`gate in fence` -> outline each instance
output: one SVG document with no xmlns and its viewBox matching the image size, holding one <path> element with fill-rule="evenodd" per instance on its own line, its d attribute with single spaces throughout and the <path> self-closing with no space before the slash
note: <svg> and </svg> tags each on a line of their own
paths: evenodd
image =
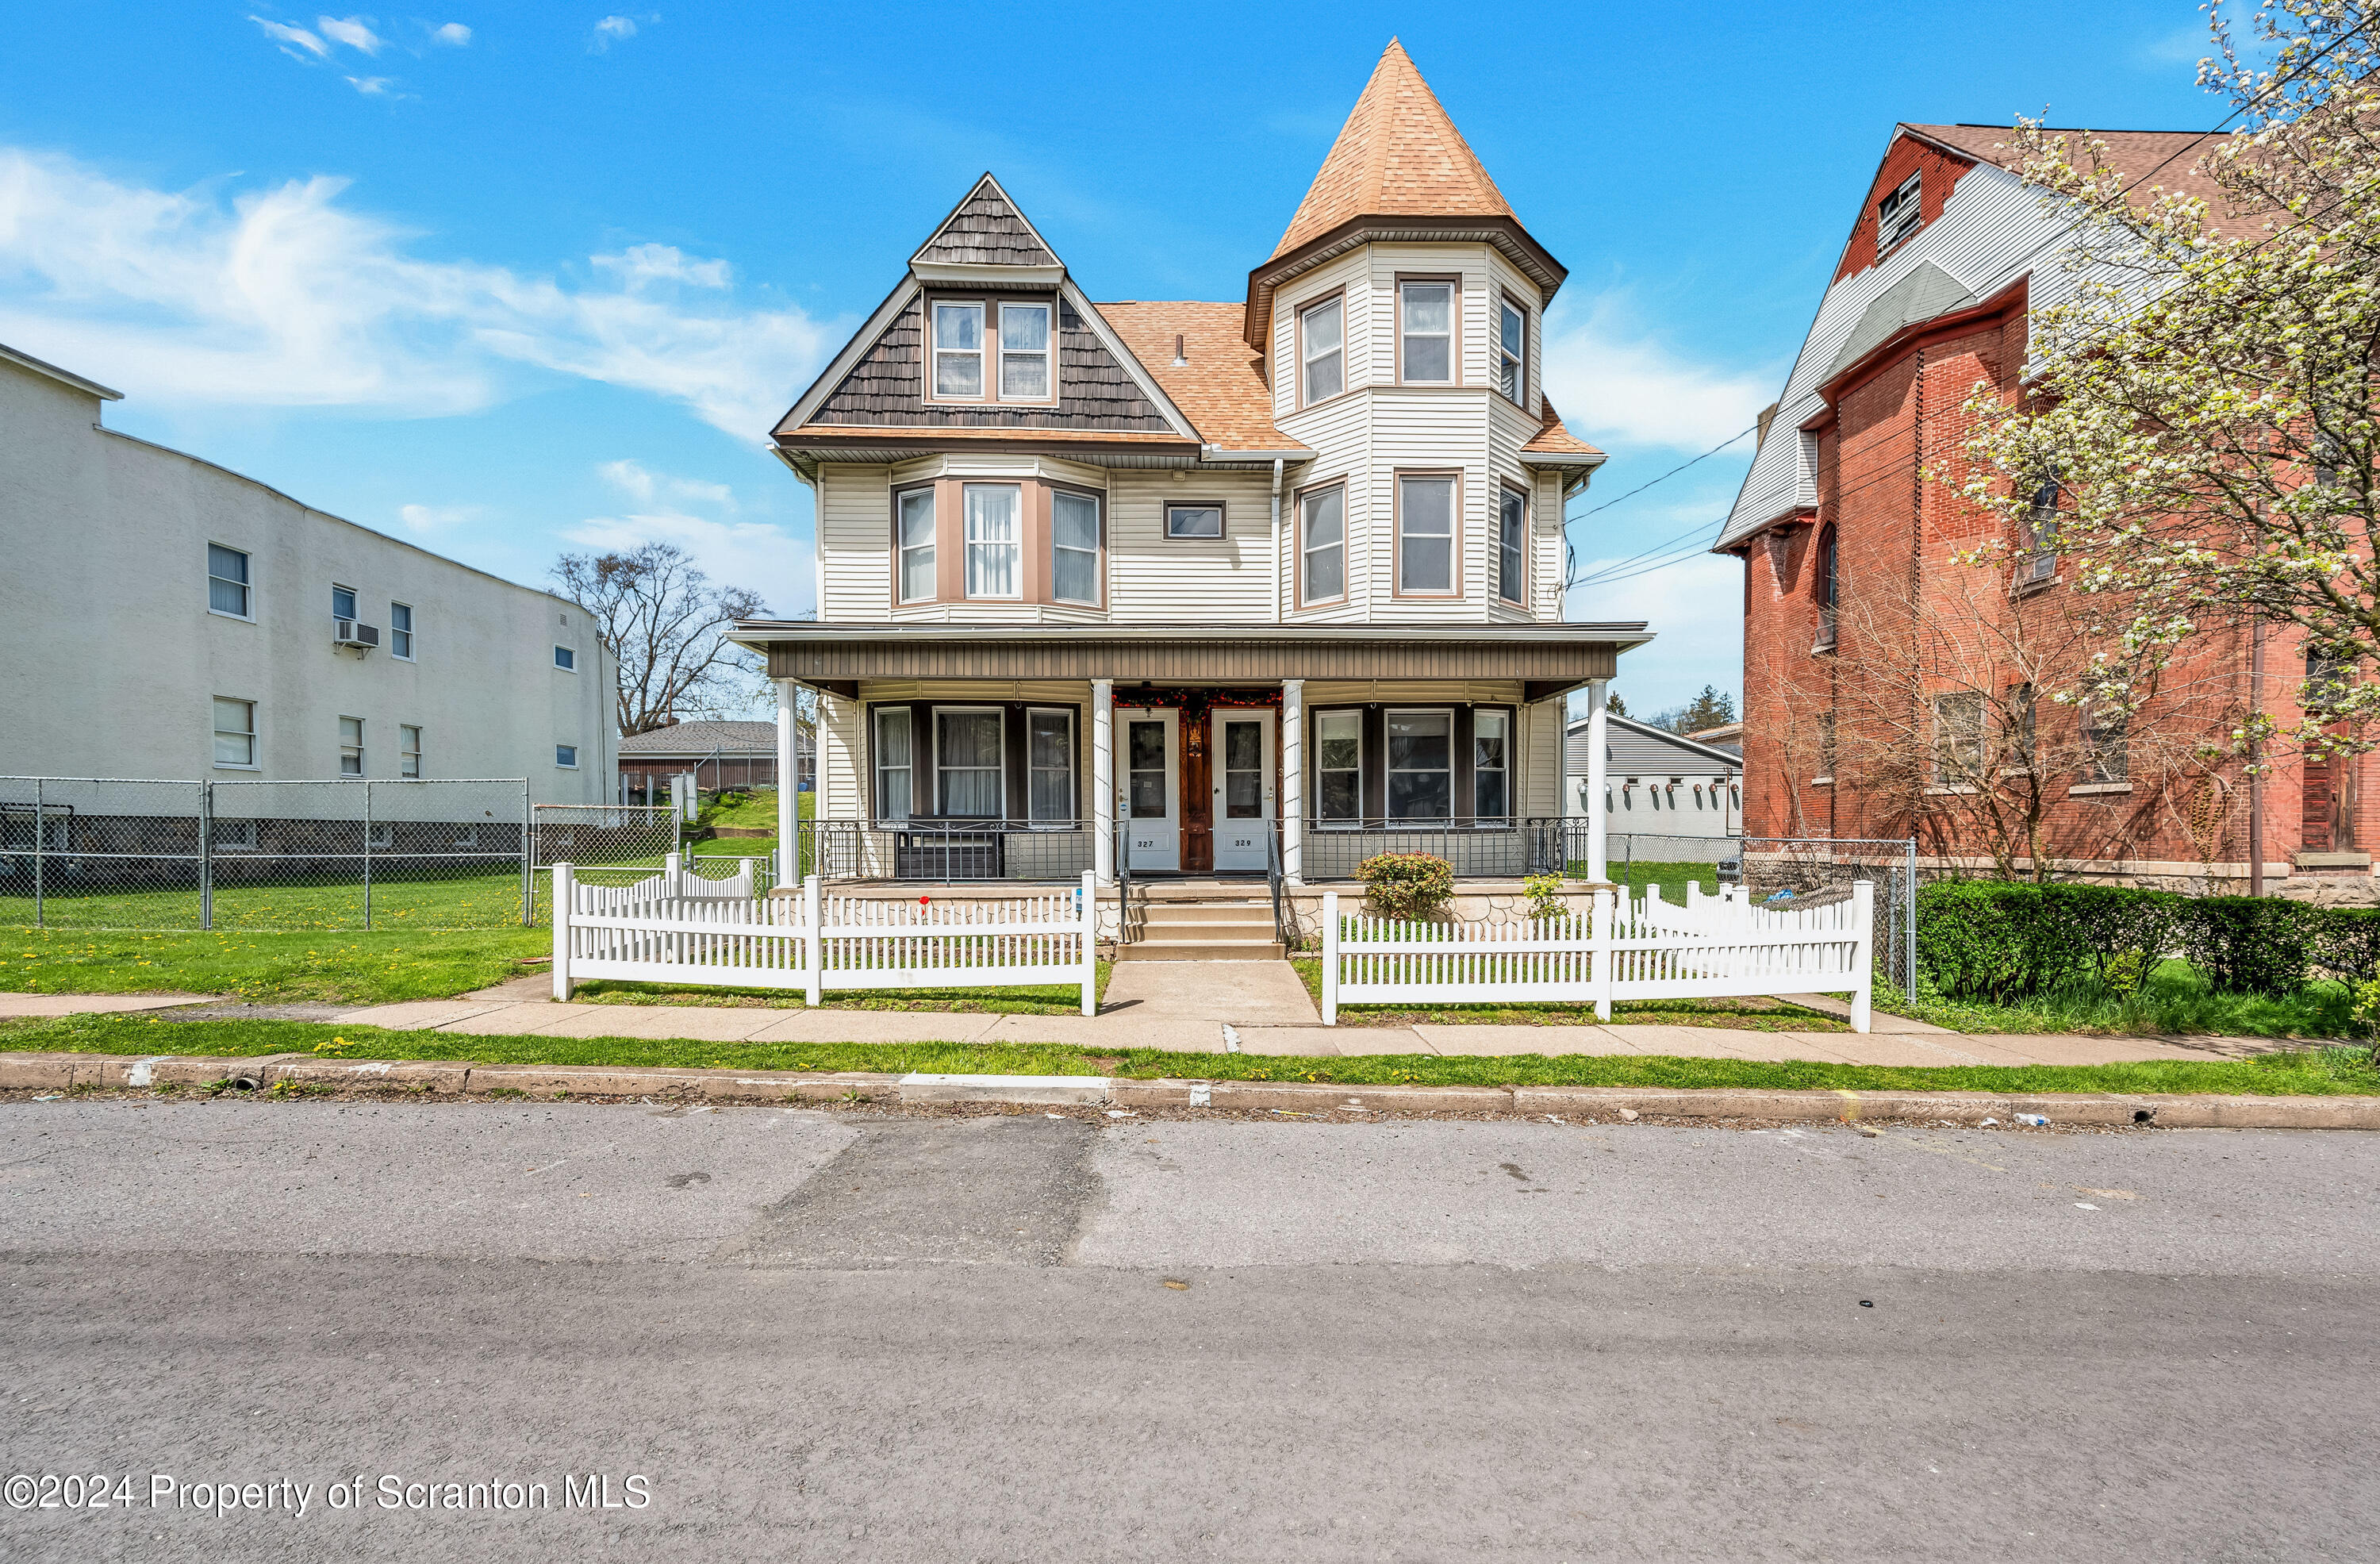
<svg viewBox="0 0 2380 1564">
<path fill-rule="evenodd" d="M 170 780 L 0 776 L 0 923 L 41 928 L 300 930 L 383 927 L 466 928 L 529 923 L 533 915 L 528 782 L 524 779 Z"/>
</svg>

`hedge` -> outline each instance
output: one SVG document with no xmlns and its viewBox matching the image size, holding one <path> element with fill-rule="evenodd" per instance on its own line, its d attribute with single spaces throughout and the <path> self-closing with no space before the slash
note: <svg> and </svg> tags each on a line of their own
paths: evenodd
<svg viewBox="0 0 2380 1564">
<path fill-rule="evenodd" d="M 2380 975 L 2380 909 L 2322 908 L 2272 898 L 2196 897 L 2122 886 L 1945 881 L 1921 887 L 1917 910 L 1919 960 L 1939 989 L 1952 997 L 2004 1002 L 2063 987 L 2093 984 L 2127 992 L 2168 955 L 2183 954 L 2221 991 L 2277 995 L 2300 989 L 2320 975 L 2355 984 Z"/>
</svg>

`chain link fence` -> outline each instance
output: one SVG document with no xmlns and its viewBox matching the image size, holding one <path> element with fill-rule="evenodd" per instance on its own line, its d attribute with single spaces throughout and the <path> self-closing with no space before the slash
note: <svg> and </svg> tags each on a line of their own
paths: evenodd
<svg viewBox="0 0 2380 1564">
<path fill-rule="evenodd" d="M 662 870 L 682 845 L 682 817 L 673 806 L 665 804 L 538 805 L 532 811 L 533 878 L 530 916 L 539 924 L 550 927 L 551 865 L 570 862 L 580 883 L 624 887 Z M 735 873 L 735 861 L 729 860 L 725 870 L 698 862 L 692 872 L 710 875 Z"/>
<path fill-rule="evenodd" d="M 0 776 L 0 923 L 38 928 L 312 930 L 386 927 L 489 928 L 528 923 L 532 917 L 528 784 L 521 779 L 219 781 Z"/>
</svg>

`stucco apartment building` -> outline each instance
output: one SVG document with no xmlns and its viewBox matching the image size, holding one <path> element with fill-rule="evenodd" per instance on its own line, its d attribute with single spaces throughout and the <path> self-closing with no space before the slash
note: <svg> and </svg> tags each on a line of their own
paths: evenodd
<svg viewBox="0 0 2380 1564">
<path fill-rule="evenodd" d="M 1900 124 L 1851 220 L 1851 234 L 1779 404 L 1765 416 L 1758 452 L 1717 546 L 1745 561 L 1744 831 L 1755 836 L 1909 837 L 1937 863 L 1980 866 L 2029 813 L 2058 873 L 2245 889 L 2253 790 L 2237 762 L 2209 758 L 2252 704 L 2289 723 L 2306 657 L 2293 632 L 2270 631 L 2258 660 L 2252 630 L 2220 627 L 2200 634 L 2146 709 L 2124 721 L 2032 694 L 2069 682 L 2078 662 L 2108 643 L 2089 634 L 2069 565 L 2035 532 L 2001 539 L 2006 524 L 1962 499 L 1968 398 L 1980 383 L 2010 398 L 2021 394 L 2032 351 L 2028 315 L 2077 286 L 2066 238 L 2072 219 L 2019 175 L 2005 127 Z M 2287 894 L 2362 898 L 2368 891 L 2379 800 L 2362 783 L 2370 758 L 2323 764 L 2286 757 L 2261 787 L 2265 873 Z M 2101 132 L 2126 185 L 2213 194 L 2192 167 L 2209 142 L 2198 133 Z M 1953 557 L 1997 541 L 2007 544 L 2006 565 L 1983 568 Z M 2054 480 L 2033 497 L 2038 508 L 2058 505 Z"/>
<path fill-rule="evenodd" d="M 322 512 L 212 462 L 103 427 L 101 409 L 120 394 L 70 371 L 0 347 L 0 775 L 122 778 L 527 778 L 534 802 L 604 802 L 615 778 L 615 666 L 583 609 L 549 593 L 518 585 Z"/>
<path fill-rule="evenodd" d="M 987 174 L 917 249 L 885 300 L 774 430 L 776 451 L 817 496 L 820 616 L 816 622 L 746 622 L 734 638 L 764 653 L 788 710 L 797 683 L 820 692 L 818 835 L 826 871 L 863 877 L 1196 876 L 1282 871 L 1291 882 L 1349 876 L 1366 855 L 1398 846 L 1448 853 L 1464 875 L 1509 875 L 1534 868 L 1564 814 L 1564 698 L 1590 685 L 1597 712 L 1619 654 L 1649 639 L 1644 625 L 1565 622 L 1563 509 L 1604 457 L 1568 433 L 1541 388 L 1542 320 L 1566 274 L 1513 212 L 1402 48 L 1390 43 L 1276 248 L 1233 300 L 1092 302 L 1051 240 Z"/>
</svg>

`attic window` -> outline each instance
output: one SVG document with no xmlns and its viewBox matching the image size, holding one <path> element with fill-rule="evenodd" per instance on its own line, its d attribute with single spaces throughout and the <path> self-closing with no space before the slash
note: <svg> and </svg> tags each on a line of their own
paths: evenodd
<svg viewBox="0 0 2380 1564">
<path fill-rule="evenodd" d="M 1877 252 L 1880 257 L 1917 230 L 1922 224 L 1921 187 L 1922 174 L 1912 174 L 1899 188 L 1879 202 L 1877 211 Z"/>
<path fill-rule="evenodd" d="M 979 303 L 943 303 L 934 306 L 934 395 L 941 398 L 975 399 L 983 396 L 983 306 Z"/>
<path fill-rule="evenodd" d="M 1050 306 L 1045 303 L 1002 303 L 1000 308 L 1002 347 L 1001 368 L 1001 396 L 1003 400 L 1045 400 L 1050 396 Z"/>
</svg>

